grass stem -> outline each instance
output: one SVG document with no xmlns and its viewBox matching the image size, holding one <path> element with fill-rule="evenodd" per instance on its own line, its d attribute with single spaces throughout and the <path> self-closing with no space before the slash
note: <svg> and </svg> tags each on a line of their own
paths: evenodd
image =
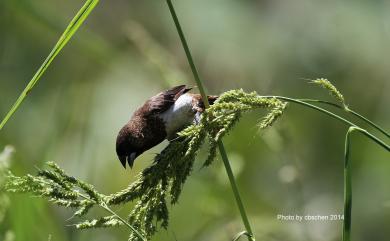
<svg viewBox="0 0 390 241">
<path fill-rule="evenodd" d="M 390 151 L 390 146 L 388 145 L 383 141 L 379 138 L 350 121 L 342 117 L 322 108 L 305 102 L 301 100 L 282 96 L 263 96 L 261 97 L 270 98 L 274 98 L 286 101 L 291 102 L 302 105 L 321 112 L 348 125 L 356 128 L 360 130 L 360 132 L 364 134 L 366 136 L 385 149 L 385 150 Z"/>
<path fill-rule="evenodd" d="M 202 82 L 200 79 L 197 69 L 194 62 L 189 48 L 184 34 L 181 27 L 180 23 L 171 0 L 167 0 L 167 3 L 174 22 L 179 36 L 182 44 L 189 64 L 194 77 L 196 83 L 202 97 L 205 107 L 208 108 L 209 104 L 206 92 Z"/>
<path fill-rule="evenodd" d="M 390 134 L 387 132 L 382 128 L 378 125 L 371 121 L 367 118 L 356 112 L 352 110 L 348 107 L 344 110 L 349 113 L 350 113 L 355 116 L 366 122 L 375 128 L 389 138 L 390 138 Z"/>
<path fill-rule="evenodd" d="M 235 179 L 225 150 L 223 143 L 219 140 L 218 145 L 223 162 L 233 191 L 235 199 L 237 204 L 245 227 L 247 231 L 246 236 L 247 234 L 248 240 L 255 240 L 245 209 L 243 205 Z"/>
<path fill-rule="evenodd" d="M 199 77 L 199 75 L 195 65 L 189 48 L 175 11 L 171 0 L 166 0 L 169 9 L 176 27 L 178 33 L 182 44 L 193 75 L 198 87 L 204 103 L 205 107 L 208 108 L 209 104 L 206 92 L 202 82 Z M 221 140 L 218 143 L 219 150 L 231 185 L 241 216 L 243 222 L 247 232 L 248 232 L 248 240 L 253 241 L 255 240 L 252 231 L 245 209 L 241 199 L 235 179 L 223 144 Z"/>
<path fill-rule="evenodd" d="M 329 105 L 343 110 L 351 114 L 367 123 L 382 133 L 387 137 L 390 138 L 390 134 L 381 127 L 367 118 L 353 110 L 348 107 L 345 107 L 341 105 L 331 102 L 322 100 L 310 99 L 298 99 L 301 101 L 308 102 L 319 103 Z"/>
</svg>

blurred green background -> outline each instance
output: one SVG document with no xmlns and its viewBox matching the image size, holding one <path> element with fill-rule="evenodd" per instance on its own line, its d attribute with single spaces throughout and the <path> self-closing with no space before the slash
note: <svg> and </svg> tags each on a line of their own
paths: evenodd
<svg viewBox="0 0 390 241">
<path fill-rule="evenodd" d="M 115 149 L 116 134 L 132 113 L 144 100 L 165 88 L 180 83 L 195 85 L 165 1 L 151 1 L 118 0 L 100 2 L 89 18 L 44 75 L 39 83 L 0 134 L 0 150 L 10 144 L 16 149 L 11 170 L 20 175 L 35 172 L 35 166 L 41 167 L 45 161 L 55 161 L 71 174 L 92 183 L 102 192 L 108 194 L 125 188 L 166 144 L 164 143 L 142 155 L 137 161 L 133 170 L 124 170 L 116 158 Z M 270 0 L 255 1 L 203 0 L 181 0 L 174 3 L 202 78 L 209 92 L 215 94 L 235 88 L 266 94 L 282 95 L 295 97 L 329 99 L 327 93 L 306 82 L 310 79 L 321 77 L 329 78 L 341 90 L 350 106 L 384 127 L 390 129 L 389 95 L 390 87 L 390 1 L 336 0 L 319 1 L 303 0 L 292 1 Z M 276 219 L 277 214 L 322 215 L 341 214 L 343 209 L 343 155 L 346 126 L 319 113 L 290 104 L 281 120 L 272 128 L 262 132 L 257 131 L 256 122 L 264 112 L 247 114 L 225 141 L 228 152 L 257 240 L 278 241 L 301 241 L 308 240 L 325 241 L 340 240 L 342 222 L 281 222 Z M 15 0 L 0 0 L 0 116 L 3 117 L 49 52 L 72 17 L 81 6 L 83 1 Z M 200 165 L 206 155 L 202 153 L 192 175 L 185 185 L 179 204 L 170 208 L 170 229 L 161 231 L 153 240 L 229 240 L 243 228 L 222 163 L 219 159 L 209 168 L 200 170 Z M 390 162 L 388 153 L 357 134 L 352 137 L 353 189 L 353 240 L 387 240 L 390 236 Z M 127 240 L 128 232 L 126 228 L 80 231 L 68 226 L 78 219 L 67 220 L 72 213 L 27 195 L 11 195 L 11 205 L 4 221 L 0 226 L 0 238 L 8 230 L 13 230 L 16 241 L 39 240 L 72 241 Z M 126 216 L 131 206 L 123 206 L 115 210 Z"/>
</svg>

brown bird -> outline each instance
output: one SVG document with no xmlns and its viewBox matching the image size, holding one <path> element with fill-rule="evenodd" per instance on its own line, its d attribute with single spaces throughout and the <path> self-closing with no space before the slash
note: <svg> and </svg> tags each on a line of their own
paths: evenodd
<svg viewBox="0 0 390 241">
<path fill-rule="evenodd" d="M 136 110 L 126 125 L 119 131 L 116 142 L 116 152 L 121 163 L 126 169 L 126 161 L 132 169 L 134 161 L 140 154 L 162 142 L 165 139 L 171 140 L 175 138 L 176 134 L 190 124 L 199 122 L 200 115 L 204 110 L 204 104 L 200 94 L 186 93 L 193 88 L 189 88 L 184 85 L 179 85 L 156 95 L 147 100 L 141 107 Z M 217 98 L 217 96 L 208 96 L 211 105 Z"/>
</svg>

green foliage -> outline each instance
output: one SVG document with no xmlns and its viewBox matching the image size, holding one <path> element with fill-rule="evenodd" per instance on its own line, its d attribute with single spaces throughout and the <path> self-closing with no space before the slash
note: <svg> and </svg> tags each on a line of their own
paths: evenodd
<svg viewBox="0 0 390 241">
<path fill-rule="evenodd" d="M 108 207 L 105 201 L 107 197 L 97 192 L 93 186 L 67 174 L 53 162 L 48 162 L 47 164 L 49 168 L 48 170 L 39 170 L 37 176 L 29 175 L 19 177 L 14 175 L 10 172 L 8 173 L 5 188 L 8 192 L 19 193 L 30 193 L 35 196 L 42 197 L 59 206 L 76 209 L 74 216 L 82 217 L 86 215 L 91 208 L 95 206 L 99 206 L 114 215 L 112 216 L 104 217 L 97 220 L 87 220 L 74 226 L 81 229 L 118 226 L 119 221 L 123 224 L 127 225 L 141 240 L 144 240 L 143 236 L 129 224 L 122 219 L 110 209 Z"/>
<path fill-rule="evenodd" d="M 275 98 L 263 98 L 254 92 L 248 94 L 241 90 L 233 90 L 225 93 L 218 98 L 215 104 L 208 109 L 201 121 L 199 128 L 207 132 L 209 143 L 209 155 L 203 166 L 209 166 L 216 156 L 217 144 L 225 134 L 229 132 L 233 126 L 237 123 L 243 112 L 259 108 L 268 109 L 269 113 L 257 125 L 262 129 L 271 126 L 282 114 L 287 104 Z"/>
<path fill-rule="evenodd" d="M 215 158 L 216 154 L 217 142 L 227 134 L 238 121 L 242 113 L 256 109 L 268 109 L 269 112 L 260 124 L 261 128 L 269 126 L 282 114 L 286 104 L 274 98 L 266 98 L 259 96 L 256 92 L 246 93 L 242 90 L 234 90 L 223 93 L 220 97 L 212 106 L 203 113 L 199 123 L 190 126 L 178 133 L 178 137 L 167 146 L 161 153 L 156 156 L 153 164 L 140 173 L 137 180 L 121 191 L 107 196 L 99 193 L 93 186 L 68 175 L 53 162 L 48 162 L 49 170 L 40 170 L 36 176 L 29 175 L 18 177 L 9 172 L 6 188 L 9 192 L 29 193 L 45 198 L 57 205 L 76 209 L 74 215 L 81 217 L 87 214 L 92 207 L 98 205 L 104 208 L 115 205 L 125 204 L 132 201 L 137 201 L 128 218 L 129 222 L 134 229 L 139 231 L 142 235 L 136 232 L 131 232 L 129 240 L 134 241 L 142 240 L 144 236 L 149 239 L 161 227 L 166 229 L 168 225 L 169 214 L 167 200 L 172 204 L 176 204 L 178 200 L 184 184 L 190 174 L 197 154 L 203 143 L 207 140 L 210 144 L 210 153 L 203 166 L 209 166 Z M 80 222 L 75 227 L 79 229 L 98 228 L 120 226 L 124 222 L 116 215 Z"/>
<path fill-rule="evenodd" d="M 92 186 L 68 175 L 53 162 L 48 162 L 47 164 L 50 168 L 50 170 L 40 170 L 36 176 L 28 175 L 21 177 L 16 176 L 11 173 L 8 174 L 8 179 L 5 186 L 8 192 L 30 193 L 36 196 L 48 198 L 47 199 L 57 205 L 66 207 L 77 208 L 74 216 L 84 216 L 92 206 L 102 201 L 102 195 L 97 192 Z"/>
</svg>

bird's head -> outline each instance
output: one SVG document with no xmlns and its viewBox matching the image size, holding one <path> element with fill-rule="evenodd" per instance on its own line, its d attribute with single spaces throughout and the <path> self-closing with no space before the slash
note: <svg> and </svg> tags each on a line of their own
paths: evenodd
<svg viewBox="0 0 390 241">
<path fill-rule="evenodd" d="M 118 135 L 116 143 L 116 149 L 117 155 L 120 161 L 124 168 L 126 168 L 126 161 L 129 165 L 131 169 L 132 168 L 134 163 L 134 160 L 141 154 L 143 153 L 139 151 L 139 149 L 131 142 L 132 138 L 129 138 L 129 133 L 126 133 L 126 130 L 121 130 L 119 134 Z"/>
</svg>

